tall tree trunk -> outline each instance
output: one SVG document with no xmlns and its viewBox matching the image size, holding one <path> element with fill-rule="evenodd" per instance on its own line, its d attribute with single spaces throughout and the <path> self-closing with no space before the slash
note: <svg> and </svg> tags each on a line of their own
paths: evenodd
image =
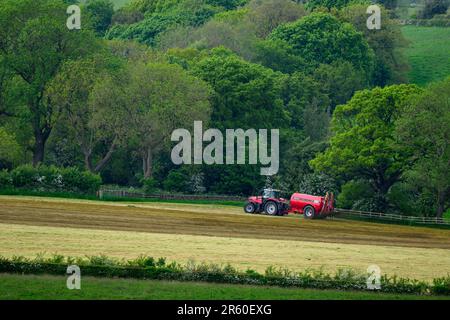
<svg viewBox="0 0 450 320">
<path fill-rule="evenodd" d="M 45 145 L 49 137 L 52 130 L 52 126 L 49 120 L 52 113 L 51 109 L 49 110 L 47 116 L 46 114 L 43 121 L 41 118 L 40 105 L 42 98 L 42 93 L 35 100 L 30 103 L 29 108 L 33 115 L 33 119 L 32 123 L 34 136 L 35 139 L 33 149 L 32 147 L 33 155 L 33 166 L 35 167 L 44 161 L 45 149 Z"/>
<path fill-rule="evenodd" d="M 33 166 L 35 167 L 37 166 L 44 161 L 45 145 L 49 135 L 49 132 L 48 134 L 44 132 L 44 133 L 39 129 L 35 131 L 35 140 L 34 145 L 32 149 L 33 153 Z"/>
<path fill-rule="evenodd" d="M 89 171 L 93 173 L 99 173 L 110 160 L 116 148 L 116 144 L 117 143 L 113 142 L 110 147 L 106 155 L 94 166 L 92 162 L 92 150 L 89 146 L 89 148 L 83 148 L 82 146 L 84 156 L 85 168 Z"/>
<path fill-rule="evenodd" d="M 110 147 L 106 155 L 99 161 L 94 170 L 95 173 L 99 173 L 105 166 L 110 160 L 116 148 L 116 144 L 117 143 L 113 142 Z"/>
<path fill-rule="evenodd" d="M 143 174 L 145 177 L 145 173 L 147 170 L 147 164 L 145 154 L 144 152 L 142 155 L 142 168 Z"/>
<path fill-rule="evenodd" d="M 91 172 L 93 172 L 92 163 L 91 155 L 91 151 L 86 150 L 86 151 L 82 152 L 84 153 L 84 157 L 85 169 Z"/>
<path fill-rule="evenodd" d="M 145 151 L 147 152 L 143 152 L 143 170 L 144 178 L 146 178 L 144 179 L 151 178 L 153 173 L 152 171 L 153 159 L 152 152 L 151 148 L 149 148 Z"/>
<path fill-rule="evenodd" d="M 41 139 L 36 138 L 33 149 L 33 166 L 35 167 L 39 165 L 39 164 L 43 162 L 44 158 L 45 142 Z"/>
</svg>

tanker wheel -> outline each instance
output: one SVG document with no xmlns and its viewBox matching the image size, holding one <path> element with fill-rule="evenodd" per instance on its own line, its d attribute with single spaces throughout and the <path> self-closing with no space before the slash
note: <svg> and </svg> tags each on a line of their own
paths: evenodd
<svg viewBox="0 0 450 320">
<path fill-rule="evenodd" d="M 256 208 L 255 204 L 250 202 L 248 203 L 244 206 L 244 210 L 246 213 L 250 213 L 251 214 L 255 212 Z"/>
<path fill-rule="evenodd" d="M 272 215 L 273 216 L 278 214 L 278 208 L 276 203 L 272 201 L 270 201 L 265 204 L 264 210 L 268 215 Z"/>
<path fill-rule="evenodd" d="M 307 219 L 314 219 L 315 217 L 315 211 L 314 207 L 310 206 L 306 206 L 303 211 L 304 215 L 304 218 Z"/>
</svg>

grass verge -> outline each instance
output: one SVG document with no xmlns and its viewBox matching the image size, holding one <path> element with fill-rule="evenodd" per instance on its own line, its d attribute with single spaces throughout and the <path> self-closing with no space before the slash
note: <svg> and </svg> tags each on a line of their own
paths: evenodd
<svg viewBox="0 0 450 320">
<path fill-rule="evenodd" d="M 286 300 L 314 300 L 318 299 L 325 300 L 345 299 L 358 300 L 407 300 L 430 299 L 437 300 L 450 299 L 448 296 L 424 296 L 401 294 L 393 294 L 374 292 L 365 292 L 287 288 L 260 286 L 199 283 L 194 282 L 190 283 L 171 281 L 97 278 L 81 276 L 81 290 L 68 290 L 66 286 L 66 277 L 45 275 L 22 275 L 0 274 L 0 299 L 25 299 L 30 300 L 41 299 L 46 300 L 115 299 L 181 300 L 205 300 L 212 299 L 216 300 L 235 299 L 244 300 L 248 299 L 261 300 L 271 299 Z"/>
</svg>

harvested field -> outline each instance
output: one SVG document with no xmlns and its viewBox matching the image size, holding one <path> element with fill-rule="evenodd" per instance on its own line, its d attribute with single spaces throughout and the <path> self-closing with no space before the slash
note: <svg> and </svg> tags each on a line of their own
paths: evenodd
<svg viewBox="0 0 450 320">
<path fill-rule="evenodd" d="M 275 217 L 244 214 L 241 208 L 221 206 L 157 203 L 142 204 L 93 202 L 89 201 L 55 200 L 32 198 L 0 197 L 0 222 L 8 224 L 22 224 L 26 225 L 64 227 L 110 230 L 137 231 L 144 232 L 248 238 L 259 239 L 316 241 L 323 242 L 403 246 L 450 249 L 450 232 L 446 230 L 351 221 L 333 220 L 305 220 L 298 216 L 286 217 Z"/>
<path fill-rule="evenodd" d="M 100 254 L 122 258 L 132 258 L 143 254 L 185 262 L 189 259 L 219 263 L 228 263 L 243 268 L 251 268 L 263 271 L 269 264 L 293 269 L 316 268 L 323 266 L 326 271 L 334 272 L 337 268 L 351 267 L 364 271 L 369 264 L 378 264 L 384 273 L 426 279 L 445 275 L 450 272 L 450 230 L 336 220 L 304 220 L 299 217 L 273 217 L 243 214 L 240 208 L 224 206 L 149 203 L 129 204 L 40 198 L 0 197 L 0 255 L 10 256 L 15 255 L 35 256 L 38 252 L 56 253 L 77 256 Z"/>
</svg>

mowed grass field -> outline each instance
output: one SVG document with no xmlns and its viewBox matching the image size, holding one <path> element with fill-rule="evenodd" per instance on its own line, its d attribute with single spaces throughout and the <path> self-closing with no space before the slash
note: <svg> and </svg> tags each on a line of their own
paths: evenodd
<svg viewBox="0 0 450 320">
<path fill-rule="evenodd" d="M 137 299 L 142 300 L 146 299 L 157 300 L 207 300 L 211 299 L 218 300 L 226 299 L 245 300 L 313 300 L 317 299 L 326 300 L 340 299 L 375 300 L 381 299 L 386 300 L 414 300 L 418 299 L 449 300 L 450 296 L 428 296 L 389 294 L 384 293 L 305 289 L 258 286 L 217 284 L 167 281 L 136 280 L 130 279 L 110 279 L 87 277 L 82 277 L 81 284 L 81 290 L 68 290 L 66 286 L 66 277 L 41 275 L 37 276 L 31 275 L 24 276 L 20 275 L 0 274 L 0 297 L 5 300 L 15 299 L 38 300 L 73 300 L 90 299 L 94 300 L 105 299 Z"/>
<path fill-rule="evenodd" d="M 403 26 L 402 29 L 403 34 L 410 43 L 409 47 L 406 51 L 406 55 L 409 61 L 411 68 L 409 75 L 409 82 L 424 85 L 433 81 L 438 81 L 450 76 L 450 28 L 438 27 Z"/>
<path fill-rule="evenodd" d="M 8 257 L 20 255 L 32 257 L 39 253 L 51 254 L 56 253 L 72 256 L 103 255 L 120 258 L 135 258 L 141 254 L 156 257 L 164 257 L 184 264 L 190 260 L 223 264 L 228 263 L 241 269 L 252 268 L 262 272 L 269 266 L 285 267 L 299 271 L 309 268 L 321 268 L 333 274 L 338 268 L 351 268 L 364 272 L 371 263 L 379 265 L 383 273 L 425 280 L 450 274 L 450 230 L 338 220 L 305 220 L 300 217 L 274 217 L 244 214 L 240 207 L 159 203 L 107 203 L 94 201 L 5 196 L 0 196 L 0 255 Z"/>
</svg>

